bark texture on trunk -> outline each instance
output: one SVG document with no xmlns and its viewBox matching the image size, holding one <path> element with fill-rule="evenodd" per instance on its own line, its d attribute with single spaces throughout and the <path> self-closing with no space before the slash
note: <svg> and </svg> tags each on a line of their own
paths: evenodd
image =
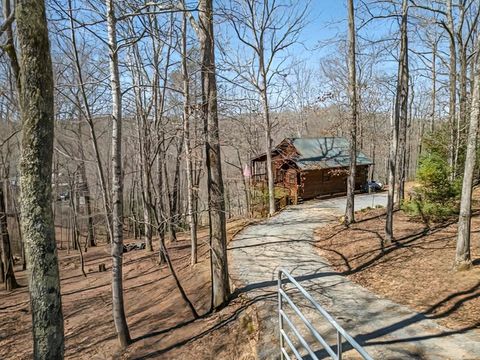
<svg viewBox="0 0 480 360">
<path fill-rule="evenodd" d="M 194 193 L 192 167 L 192 155 L 190 139 L 190 103 L 189 74 L 187 64 L 187 18 L 186 13 L 183 14 L 182 31 L 182 65 L 183 81 L 184 103 L 183 122 L 185 155 L 186 165 L 187 189 L 187 214 L 190 232 L 191 248 L 191 264 L 193 265 L 197 263 L 197 229 L 196 218 L 194 215 Z"/>
<path fill-rule="evenodd" d="M 112 97 L 112 211 L 112 225 L 113 235 L 111 248 L 112 262 L 112 304 L 113 316 L 119 342 L 121 347 L 126 347 L 131 341 L 125 314 L 123 294 L 123 281 L 122 277 L 123 257 L 123 182 L 121 149 L 122 145 L 122 114 L 121 103 L 122 97 L 121 93 L 118 60 L 118 51 L 116 29 L 116 20 L 113 0 L 107 0 L 107 16 L 109 47 L 110 65 L 110 78 Z"/>
<path fill-rule="evenodd" d="M 438 40 L 435 38 L 432 43 L 432 90 L 431 97 L 432 107 L 431 116 L 430 131 L 433 133 L 435 129 L 436 105 L 437 89 L 437 78 L 436 63 Z"/>
<path fill-rule="evenodd" d="M 1 257 L 1 261 L 2 271 L 1 275 L 7 291 L 11 291 L 19 286 L 16 280 L 14 271 L 13 256 L 11 252 L 11 247 L 9 234 L 8 229 L 7 220 L 7 216 L 4 196 L 2 187 L 0 184 L 0 217 Z"/>
<path fill-rule="evenodd" d="M 135 61 L 132 61 L 132 75 L 134 88 L 136 111 L 137 129 L 139 145 L 139 161 L 141 181 L 141 190 L 143 206 L 144 239 L 146 251 L 153 251 L 152 235 L 152 214 L 153 210 L 151 184 L 151 175 L 152 167 L 150 155 L 151 151 L 151 137 L 150 124 L 143 100 L 143 94 L 141 88 L 141 74 L 139 69 L 142 65 L 138 48 L 134 44 L 134 57 Z"/>
<path fill-rule="evenodd" d="M 386 240 L 387 244 L 392 242 L 394 238 L 393 231 L 393 214 L 395 198 L 395 193 L 396 175 L 398 162 L 399 128 L 402 118 L 406 123 L 408 114 L 408 45 L 407 29 L 408 11 L 408 0 L 403 0 L 402 7 L 401 39 L 397 85 L 396 94 L 392 122 L 392 132 L 388 164 L 388 186 L 387 209 L 387 215 L 385 228 Z"/>
<path fill-rule="evenodd" d="M 354 16 L 354 9 L 353 0 L 348 0 L 348 10 L 349 18 L 348 22 L 349 26 L 349 51 L 348 55 L 349 85 L 350 109 L 350 149 L 349 153 L 350 157 L 349 174 L 347 181 L 347 197 L 345 215 L 345 224 L 350 224 L 355 222 L 354 211 L 355 183 L 357 145 L 356 141 L 357 133 L 357 102 L 356 69 L 355 50 L 356 52 L 356 34 Z"/>
<path fill-rule="evenodd" d="M 22 231 L 25 241 L 26 256 L 29 270 L 29 283 L 33 325 L 34 359 L 62 359 L 64 354 L 64 327 L 61 300 L 59 275 L 52 207 L 52 163 L 54 128 L 54 104 L 52 67 L 44 1 L 34 0 L 17 1 L 16 9 L 17 29 L 21 55 L 20 68 L 20 103 L 23 135 L 22 142 L 22 152 L 20 168 L 21 174 L 21 219 Z"/>
<path fill-rule="evenodd" d="M 477 43 L 476 63 L 470 118 L 470 122 L 468 132 L 466 156 L 465 166 L 462 187 L 462 192 L 458 226 L 458 233 L 456 249 L 456 253 L 454 267 L 457 270 L 465 270 L 471 267 L 470 243 L 471 225 L 471 204 L 473 180 L 476 157 L 477 137 L 480 112 L 480 55 L 478 52 L 480 49 L 480 39 Z"/>
<path fill-rule="evenodd" d="M 20 65 L 18 61 L 17 52 L 15 48 L 15 44 L 14 39 L 12 21 L 6 27 L 5 31 L 6 39 L 3 49 L 9 57 L 11 69 L 16 83 L 16 87 L 19 94 L 21 89 L 20 78 Z M 3 0 L 2 4 L 3 6 L 3 11 L 4 19 L 8 19 L 11 15 L 11 4 L 10 0 Z"/>
<path fill-rule="evenodd" d="M 272 165 L 272 146 L 271 127 L 271 123 L 269 107 L 268 98 L 266 88 L 264 88 L 261 95 L 263 104 L 265 133 L 265 140 L 266 162 L 266 169 L 268 188 L 268 194 L 269 216 L 274 215 L 275 211 L 275 196 L 274 179 L 274 175 Z"/>
<path fill-rule="evenodd" d="M 221 163 L 217 105 L 217 90 L 215 74 L 213 19 L 213 9 L 212 0 L 199 0 L 199 36 L 201 45 L 202 101 L 206 139 L 205 143 L 206 151 L 206 159 L 210 232 L 211 261 L 212 277 L 212 307 L 217 308 L 224 304 L 228 299 L 230 292 L 226 246 L 226 227 L 224 191 Z"/>
<path fill-rule="evenodd" d="M 457 66 L 456 49 L 454 20 L 452 0 L 447 0 L 447 26 L 449 34 L 450 44 L 449 49 L 450 47 L 449 90 L 449 111 L 450 133 L 449 163 L 451 169 L 455 170 L 455 159 L 456 137 L 459 134 L 456 134 L 456 96 L 457 72 L 456 68 Z M 455 176 L 452 170 L 452 178 Z"/>
<path fill-rule="evenodd" d="M 94 226 L 91 205 L 90 193 L 86 171 L 85 161 L 86 159 L 83 147 L 83 138 L 81 122 L 80 121 L 78 125 L 79 147 L 80 160 L 79 167 L 79 174 L 80 182 L 79 186 L 80 196 L 83 196 L 85 200 L 85 206 L 87 218 L 87 237 L 85 249 L 88 246 L 92 247 L 96 246 L 94 230 Z"/>
</svg>

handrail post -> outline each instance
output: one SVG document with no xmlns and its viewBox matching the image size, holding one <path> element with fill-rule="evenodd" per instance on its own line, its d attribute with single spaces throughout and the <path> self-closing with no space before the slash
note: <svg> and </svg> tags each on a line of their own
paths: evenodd
<svg viewBox="0 0 480 360">
<path fill-rule="evenodd" d="M 283 318 L 281 314 L 282 306 L 282 298 L 280 290 L 282 289 L 282 270 L 279 270 L 278 275 L 278 304 L 279 324 L 280 348 L 280 359 L 283 360 L 285 359 L 283 351 L 284 347 L 284 341 L 282 333 L 283 325 Z"/>
<path fill-rule="evenodd" d="M 337 330 L 337 360 L 342 360 L 342 351 L 343 353 L 342 344 L 342 335 Z"/>
<path fill-rule="evenodd" d="M 290 356 L 285 348 L 286 343 L 297 359 L 302 359 L 299 351 L 284 330 L 284 320 L 289 328 L 300 342 L 302 346 L 312 357 L 312 359 L 318 359 L 311 347 L 288 316 L 283 310 L 283 300 L 285 300 L 285 304 L 292 310 L 309 330 L 316 340 L 320 343 L 333 360 L 342 360 L 343 356 L 343 349 L 342 340 L 345 339 L 346 343 L 350 344 L 364 360 L 373 360 L 373 358 L 358 344 L 356 340 L 345 331 L 337 322 L 297 281 L 289 272 L 283 269 L 279 269 L 278 274 L 278 301 L 280 344 L 280 356 L 281 360 L 290 359 Z M 336 329 L 337 345 L 336 354 L 333 345 L 331 347 L 300 310 L 283 288 L 283 278 L 297 290 L 302 295 L 304 299 L 308 300 L 325 320 Z"/>
</svg>

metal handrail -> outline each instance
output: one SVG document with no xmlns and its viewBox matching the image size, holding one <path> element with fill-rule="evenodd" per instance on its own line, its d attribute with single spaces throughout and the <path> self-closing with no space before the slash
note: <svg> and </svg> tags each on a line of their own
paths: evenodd
<svg viewBox="0 0 480 360">
<path fill-rule="evenodd" d="M 278 273 L 278 304 L 279 318 L 281 359 L 291 359 L 284 345 L 284 340 L 297 359 L 302 359 L 301 355 L 285 331 L 284 326 L 284 321 L 296 336 L 303 347 L 309 354 L 311 359 L 318 360 L 314 350 L 313 350 L 294 324 L 283 310 L 283 299 L 285 299 L 289 306 L 301 320 L 303 324 L 307 327 L 315 338 L 323 347 L 332 358 L 336 360 L 341 360 L 343 351 L 342 346 L 342 339 L 345 339 L 351 346 L 354 349 L 366 360 L 372 360 L 374 359 L 345 331 L 328 312 L 320 306 L 306 290 L 284 269 L 280 269 Z M 283 274 L 298 290 L 333 327 L 336 331 L 337 335 L 337 341 L 336 352 L 330 347 L 326 341 L 320 334 L 288 295 L 283 288 L 283 278 Z"/>
</svg>

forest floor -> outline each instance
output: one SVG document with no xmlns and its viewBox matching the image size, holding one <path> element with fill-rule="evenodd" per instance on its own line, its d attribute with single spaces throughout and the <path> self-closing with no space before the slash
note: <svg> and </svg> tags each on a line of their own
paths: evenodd
<svg viewBox="0 0 480 360">
<path fill-rule="evenodd" d="M 470 271 L 456 272 L 452 270 L 457 236 L 457 218 L 452 218 L 450 222 L 430 225 L 429 229 L 421 222 L 413 221 L 400 210 L 394 214 L 394 234 L 397 241 L 389 246 L 383 246 L 385 219 L 385 209 L 378 209 L 357 213 L 357 222 L 348 228 L 342 225 L 334 224 L 323 227 L 316 232 L 316 246 L 322 256 L 328 259 L 334 269 L 354 282 L 382 297 L 407 306 L 436 321 L 443 326 L 458 331 L 475 330 L 480 333 L 480 220 L 479 207 L 480 192 L 478 188 L 474 195 L 477 200 L 474 204 L 477 210 L 472 219 L 471 236 L 471 243 L 473 266 Z"/>
<path fill-rule="evenodd" d="M 255 317 L 248 300 L 241 296 L 234 298 L 226 308 L 214 313 L 208 313 L 210 297 L 209 253 L 207 243 L 207 229 L 199 231 L 199 262 L 192 268 L 190 264 L 190 246 L 185 234 L 179 234 L 178 241 L 168 245 L 170 255 L 181 282 L 200 315 L 195 322 L 185 303 L 183 302 L 167 267 L 157 265 L 158 252 L 148 253 L 144 250 L 131 251 L 124 254 L 124 290 L 127 320 L 133 342 L 126 351 L 119 351 L 112 317 L 111 294 L 111 267 L 109 247 L 105 245 L 91 248 L 84 254 L 87 277 L 82 276 L 78 253 L 74 251 L 59 250 L 63 312 L 65 321 L 65 357 L 73 359 L 185 359 L 194 357 L 204 359 L 252 359 L 256 332 Z M 26 286 L 8 293 L 0 289 L 0 359 L 30 359 L 32 355 L 31 319 L 28 290 Z M 247 224 L 243 219 L 228 223 L 228 234 L 230 238 Z M 27 285 L 26 271 L 16 271 L 19 284 Z M 98 266 L 104 262 L 108 271 L 98 273 Z M 130 239 L 126 243 L 135 241 Z"/>
</svg>

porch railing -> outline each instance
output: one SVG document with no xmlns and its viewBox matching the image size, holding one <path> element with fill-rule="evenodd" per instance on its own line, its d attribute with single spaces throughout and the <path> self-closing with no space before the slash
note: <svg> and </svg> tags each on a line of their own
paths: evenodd
<svg viewBox="0 0 480 360">
<path fill-rule="evenodd" d="M 295 359 L 302 359 L 299 349 L 294 345 L 294 341 L 288 336 L 284 324 L 288 327 L 298 340 L 303 348 L 309 353 L 309 359 L 318 360 L 319 358 L 312 347 L 302 335 L 291 319 L 284 311 L 284 302 L 290 306 L 294 313 L 322 346 L 332 359 L 341 360 L 343 352 L 342 343 L 344 339 L 364 360 L 373 360 L 371 356 L 346 332 L 324 308 L 320 306 L 306 290 L 286 271 L 282 269 L 278 271 L 278 302 L 281 360 L 293 358 L 288 354 L 293 354 Z M 313 324 L 309 321 L 292 299 L 286 292 L 283 286 L 287 282 L 291 283 L 299 292 L 303 298 L 309 301 L 315 309 L 336 331 L 336 349 L 332 348 L 317 330 Z"/>
</svg>

